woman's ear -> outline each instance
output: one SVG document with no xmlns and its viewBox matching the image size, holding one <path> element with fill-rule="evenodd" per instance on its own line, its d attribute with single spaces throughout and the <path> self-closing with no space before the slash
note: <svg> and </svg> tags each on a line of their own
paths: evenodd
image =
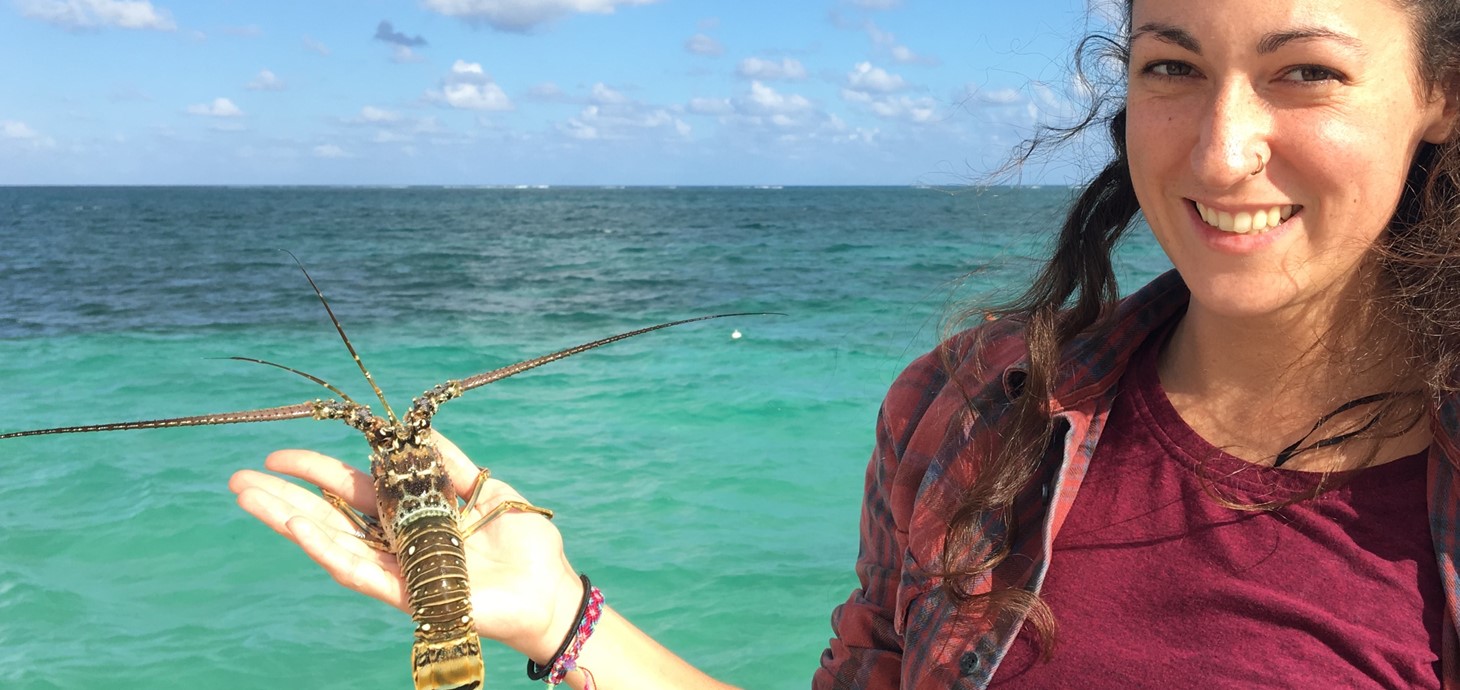
<svg viewBox="0 0 1460 690">
<path fill-rule="evenodd" d="M 1436 110 L 1434 119 L 1422 136 L 1425 141 L 1432 144 L 1439 144 L 1448 141 L 1456 134 L 1457 120 L 1460 120 L 1460 76 L 1455 76 L 1436 88 L 1435 101 L 1431 104 Z"/>
</svg>

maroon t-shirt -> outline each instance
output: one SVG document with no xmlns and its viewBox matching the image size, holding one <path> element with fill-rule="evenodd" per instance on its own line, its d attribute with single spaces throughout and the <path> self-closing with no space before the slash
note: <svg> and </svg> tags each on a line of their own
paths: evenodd
<svg viewBox="0 0 1460 690">
<path fill-rule="evenodd" d="M 1039 647 L 1027 625 L 994 675 L 992 688 L 1204 688 L 1437 688 L 1444 599 L 1429 533 L 1424 453 L 1346 475 L 1347 485 L 1275 512 L 1240 511 L 1220 505 L 1212 493 L 1238 503 L 1260 503 L 1315 485 L 1318 474 L 1256 466 L 1223 452 L 1200 438 L 1179 416 L 1162 390 L 1156 371 L 1159 337 L 1152 337 L 1131 362 L 1083 485 L 1057 538 L 1042 594 L 1058 620 L 1058 642 L 1051 662 L 1039 661 Z"/>
</svg>

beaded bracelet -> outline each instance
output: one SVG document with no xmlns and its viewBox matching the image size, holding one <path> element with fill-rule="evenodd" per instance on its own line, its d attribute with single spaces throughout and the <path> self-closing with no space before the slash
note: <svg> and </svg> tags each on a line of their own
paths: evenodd
<svg viewBox="0 0 1460 690">
<path fill-rule="evenodd" d="M 586 575 L 580 573 L 580 579 L 584 587 L 583 597 L 573 626 L 556 652 L 547 664 L 539 666 L 536 662 L 529 658 L 527 662 L 527 675 L 530 680 L 543 680 L 552 686 L 562 683 L 568 672 L 576 669 L 583 671 L 586 677 L 586 690 L 593 690 L 595 684 L 592 676 L 587 669 L 578 667 L 576 661 L 583 645 L 592 633 L 601 617 L 604 598 L 600 590 L 593 586 Z"/>
<path fill-rule="evenodd" d="M 578 625 L 570 648 L 552 666 L 553 671 L 544 682 L 556 686 L 563 682 L 570 671 L 581 669 L 576 662 L 583 645 L 592 634 L 602 614 L 603 596 L 600 590 L 594 586 L 588 605 L 585 609 Z M 585 690 L 594 690 L 594 683 L 591 673 L 584 667 L 586 679 Z"/>
</svg>

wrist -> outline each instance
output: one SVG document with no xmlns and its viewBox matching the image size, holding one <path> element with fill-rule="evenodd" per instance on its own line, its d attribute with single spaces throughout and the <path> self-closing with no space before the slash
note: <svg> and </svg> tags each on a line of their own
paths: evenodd
<svg viewBox="0 0 1460 690">
<path fill-rule="evenodd" d="M 532 661 L 539 664 L 550 664 L 554 657 L 559 654 L 564 643 L 571 640 L 578 624 L 578 619 L 589 588 L 587 581 L 576 574 L 570 573 L 562 579 L 562 584 L 554 588 L 548 616 L 544 627 L 527 648 L 520 650 Z"/>
<path fill-rule="evenodd" d="M 543 680 L 550 685 L 555 686 L 565 681 L 569 673 L 581 670 L 586 679 L 584 683 L 585 690 L 593 690 L 596 685 L 590 672 L 577 664 L 585 643 L 592 635 L 603 613 L 604 600 L 601 592 L 593 586 L 586 575 L 579 575 L 584 589 L 575 617 L 575 624 L 548 662 L 542 663 L 529 659 L 526 670 L 529 680 Z"/>
</svg>

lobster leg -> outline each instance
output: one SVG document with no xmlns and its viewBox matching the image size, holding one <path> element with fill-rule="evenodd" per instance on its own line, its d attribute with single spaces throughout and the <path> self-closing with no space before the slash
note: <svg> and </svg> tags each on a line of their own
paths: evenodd
<svg viewBox="0 0 1460 690">
<path fill-rule="evenodd" d="M 384 530 L 375 518 L 361 514 L 339 496 L 326 490 L 321 490 L 324 498 L 339 512 L 347 519 L 356 530 L 358 538 L 372 548 L 388 553 L 394 553 L 391 548 L 385 536 Z"/>
<path fill-rule="evenodd" d="M 524 501 L 508 500 L 500 503 L 491 510 L 460 531 L 463 536 L 472 534 L 493 520 L 511 510 L 516 510 L 540 514 L 549 519 L 553 517 L 554 513 L 551 509 L 535 506 Z M 486 481 L 490 476 L 490 469 L 483 468 L 478 474 L 474 481 L 470 495 L 462 512 L 463 518 L 472 507 L 477 506 L 481 500 Z"/>
</svg>

